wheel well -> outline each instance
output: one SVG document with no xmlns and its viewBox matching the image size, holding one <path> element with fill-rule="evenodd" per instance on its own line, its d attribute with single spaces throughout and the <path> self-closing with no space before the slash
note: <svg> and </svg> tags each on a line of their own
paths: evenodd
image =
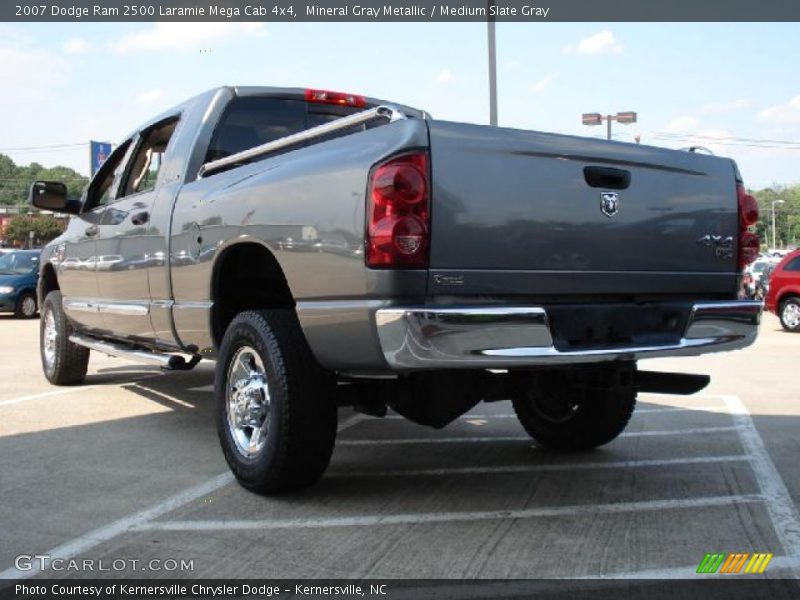
<svg viewBox="0 0 800 600">
<path fill-rule="evenodd" d="M 213 304 L 211 319 L 211 326 L 214 345 L 218 348 L 228 326 L 235 316 L 242 311 L 256 309 L 274 309 L 293 308 L 295 304 L 285 277 L 279 264 L 271 252 L 257 243 L 241 243 L 228 248 L 217 260 L 213 271 L 211 297 Z"/>
<path fill-rule="evenodd" d="M 55 269 L 51 263 L 47 263 L 42 269 L 37 287 L 38 303 L 41 305 L 48 294 L 53 291 L 60 289 L 56 274 Z"/>
<path fill-rule="evenodd" d="M 777 310 L 781 311 L 785 302 L 791 299 L 800 299 L 800 294 L 793 291 L 788 291 L 781 295 L 776 303 Z"/>
</svg>

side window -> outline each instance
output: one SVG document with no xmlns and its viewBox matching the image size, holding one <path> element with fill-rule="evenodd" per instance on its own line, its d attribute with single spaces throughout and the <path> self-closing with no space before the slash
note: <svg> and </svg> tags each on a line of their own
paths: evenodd
<svg viewBox="0 0 800 600">
<path fill-rule="evenodd" d="M 88 211 L 100 206 L 104 206 L 110 202 L 117 183 L 121 179 L 124 168 L 124 159 L 131 143 L 131 140 L 126 140 L 115 149 L 103 164 L 95 178 L 91 182 L 87 191 L 87 199 L 84 207 L 84 211 Z"/>
<path fill-rule="evenodd" d="M 143 138 L 132 160 L 122 192 L 119 197 L 146 192 L 155 188 L 157 177 L 163 161 L 163 157 L 178 122 L 176 117 L 153 127 L 143 134 Z"/>
<path fill-rule="evenodd" d="M 789 271 L 796 272 L 800 271 L 800 256 L 797 256 L 788 262 L 784 267 L 784 271 Z"/>
</svg>

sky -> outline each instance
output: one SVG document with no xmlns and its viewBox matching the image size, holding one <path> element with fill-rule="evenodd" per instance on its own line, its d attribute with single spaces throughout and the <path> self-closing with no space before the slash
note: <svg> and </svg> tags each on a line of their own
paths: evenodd
<svg viewBox="0 0 800 600">
<path fill-rule="evenodd" d="M 218 85 L 261 85 L 322 88 L 364 94 L 425 109 L 438 119 L 478 123 L 489 123 L 486 28 L 484 23 L 167 23 L 104 24 L 80 23 L 0 24 L 0 153 L 8 154 L 18 164 L 67 165 L 86 175 L 89 169 L 88 139 L 117 142 L 142 122 L 193 95 Z M 497 23 L 499 126 L 599 137 L 605 136 L 605 128 L 581 125 L 581 113 L 637 111 L 639 123 L 614 126 L 614 139 L 675 148 L 699 145 L 736 160 L 749 188 L 800 183 L 800 23 L 749 24 Z"/>
</svg>

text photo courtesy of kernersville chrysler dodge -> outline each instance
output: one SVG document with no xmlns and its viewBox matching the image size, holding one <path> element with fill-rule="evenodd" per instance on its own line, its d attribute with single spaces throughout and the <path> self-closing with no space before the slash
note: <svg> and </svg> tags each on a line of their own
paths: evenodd
<svg viewBox="0 0 800 600">
<path fill-rule="evenodd" d="M 155 364 L 169 370 L 188 370 L 204 359 L 216 360 L 214 390 L 219 440 L 231 470 L 246 488 L 267 494 L 310 486 L 323 476 L 335 444 L 338 407 L 347 406 L 380 417 L 389 409 L 417 423 L 441 428 L 482 402 L 510 399 L 519 422 L 540 446 L 565 451 L 586 450 L 614 440 L 627 427 L 639 392 L 692 394 L 706 387 L 706 375 L 637 370 L 638 359 L 696 355 L 742 348 L 754 342 L 762 310 L 760 301 L 740 299 L 741 272 L 759 253 L 759 238 L 751 231 L 759 212 L 732 159 L 653 146 L 437 120 L 425 111 L 354 94 L 312 89 L 260 87 L 221 87 L 196 96 L 145 123 L 120 142 L 91 181 L 81 200 L 70 199 L 62 182 L 39 181 L 30 188 L 34 207 L 73 215 L 65 232 L 46 247 L 40 260 L 41 360 L 46 378 L 55 385 L 79 385 L 85 378 L 90 350 Z"/>
</svg>

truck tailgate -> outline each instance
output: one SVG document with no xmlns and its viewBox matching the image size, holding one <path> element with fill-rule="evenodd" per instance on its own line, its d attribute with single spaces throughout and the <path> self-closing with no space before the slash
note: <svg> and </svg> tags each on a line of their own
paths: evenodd
<svg viewBox="0 0 800 600">
<path fill-rule="evenodd" d="M 728 159 L 639 145 L 552 134 L 436 121 L 429 121 L 432 193 L 430 276 L 430 294 L 610 295 L 685 294 L 729 295 L 735 292 L 737 281 L 736 237 L 739 228 L 734 163 Z"/>
</svg>

